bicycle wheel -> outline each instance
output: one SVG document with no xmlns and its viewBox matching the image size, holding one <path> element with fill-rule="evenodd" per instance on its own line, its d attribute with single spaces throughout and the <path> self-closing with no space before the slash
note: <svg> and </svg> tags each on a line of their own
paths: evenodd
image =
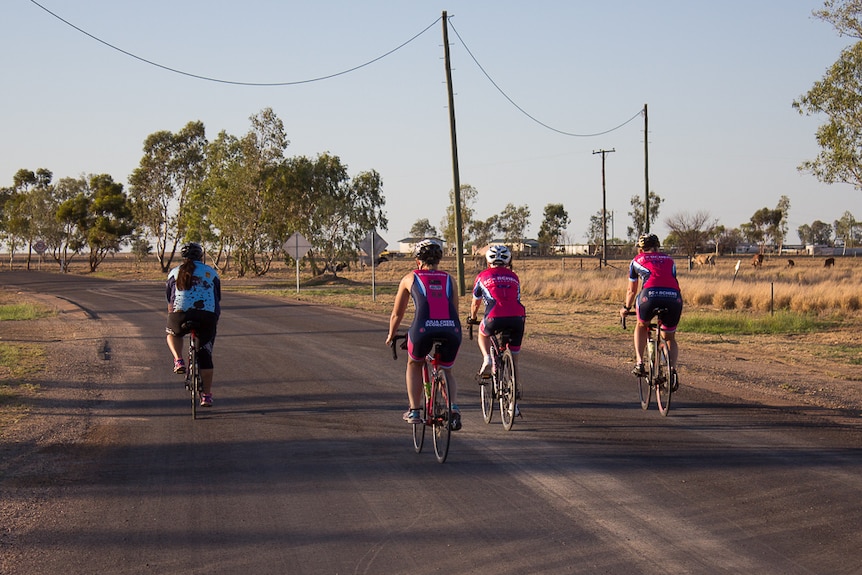
<svg viewBox="0 0 862 575">
<path fill-rule="evenodd" d="M 509 349 L 506 349 L 502 356 L 502 363 L 500 371 L 499 405 L 502 420 L 502 424 L 505 430 L 510 430 L 514 422 L 517 402 L 517 385 L 512 355 Z"/>
<path fill-rule="evenodd" d="M 638 392 L 640 404 L 643 410 L 647 410 L 650 404 L 653 391 L 652 381 L 654 361 L 653 354 L 647 353 L 645 369 L 646 374 L 638 377 Z M 648 345 L 648 349 L 652 346 Z"/>
<path fill-rule="evenodd" d="M 498 388 L 498 373 L 494 370 L 490 379 L 487 379 L 480 387 L 480 392 L 483 418 L 485 423 L 488 424 L 491 422 L 494 409 L 496 396 L 495 392 Z"/>
<path fill-rule="evenodd" d="M 658 355 L 658 360 L 656 368 L 655 385 L 656 401 L 658 409 L 662 416 L 667 416 L 670 408 L 672 392 L 672 388 L 670 378 L 670 370 L 667 346 L 665 342 L 661 340 Z"/>
<path fill-rule="evenodd" d="M 423 423 L 412 425 L 413 446 L 416 453 L 421 453 L 424 444 L 425 430 L 426 426 L 424 422 L 426 418 L 425 410 L 424 406 L 420 411 L 423 421 Z"/>
<path fill-rule="evenodd" d="M 451 432 L 450 426 L 451 406 L 448 380 L 443 370 L 438 370 L 434 375 L 432 386 L 432 405 L 433 413 L 431 417 L 433 433 L 433 440 L 436 457 L 439 463 L 445 462 L 448 454 Z"/>
<path fill-rule="evenodd" d="M 199 398 L 198 397 L 198 392 L 200 385 L 197 359 L 196 355 L 196 351 L 192 343 L 189 350 L 189 360 L 187 380 L 187 388 L 190 390 L 192 418 L 196 419 L 197 410 Z"/>
</svg>

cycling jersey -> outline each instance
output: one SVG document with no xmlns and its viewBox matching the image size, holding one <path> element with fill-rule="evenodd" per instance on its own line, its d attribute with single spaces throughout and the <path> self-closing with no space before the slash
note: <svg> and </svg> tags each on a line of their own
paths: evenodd
<svg viewBox="0 0 862 575">
<path fill-rule="evenodd" d="M 485 307 L 485 313 L 479 327 L 481 335 L 487 335 L 505 330 L 510 331 L 509 348 L 514 354 L 520 350 L 524 332 L 526 311 L 520 300 L 520 284 L 518 276 L 511 269 L 500 266 L 488 267 L 477 275 L 473 290 L 473 298 L 483 300 Z"/>
<path fill-rule="evenodd" d="M 166 286 L 166 296 L 172 310 L 176 312 L 194 309 L 212 312 L 219 316 L 220 312 L 220 280 L 215 269 L 199 261 L 196 261 L 191 286 L 188 290 L 180 290 L 176 288 L 176 280 L 180 269 L 180 265 L 171 270 L 168 276 Z"/>
<path fill-rule="evenodd" d="M 676 267 L 673 259 L 666 254 L 658 252 L 643 252 L 634 257 L 630 265 L 629 278 L 632 283 L 643 279 L 643 286 L 636 299 L 638 318 L 641 322 L 648 322 L 655 314 L 654 310 L 661 308 L 668 310 L 662 316 L 664 331 L 671 332 L 675 331 L 680 319 L 683 305 L 678 282 L 676 278 Z"/>
<path fill-rule="evenodd" d="M 411 293 L 415 309 L 414 319 L 408 331 L 408 354 L 416 361 L 422 361 L 430 351 L 433 344 L 433 339 L 443 339 L 447 341 L 440 347 L 440 362 L 443 367 L 451 367 L 454 363 L 461 341 L 461 324 L 453 301 L 454 287 L 452 278 L 448 273 L 438 270 L 420 270 L 415 270 Z"/>
</svg>

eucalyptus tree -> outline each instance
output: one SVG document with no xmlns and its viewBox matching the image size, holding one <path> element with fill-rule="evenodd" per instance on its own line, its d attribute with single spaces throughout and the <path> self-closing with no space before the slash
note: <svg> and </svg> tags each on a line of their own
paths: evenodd
<svg viewBox="0 0 862 575">
<path fill-rule="evenodd" d="M 54 218 L 50 206 L 53 189 L 52 179 L 54 174 L 43 167 L 35 172 L 25 169 L 18 170 L 14 176 L 12 188 L 7 189 L 4 198 L 2 225 L 4 238 L 10 251 L 10 266 L 18 247 L 27 247 L 27 269 L 30 269 L 34 242 L 40 238 L 42 223 L 48 218 Z"/>
<path fill-rule="evenodd" d="M 95 272 L 107 255 L 118 252 L 125 241 L 129 239 L 135 228 L 132 217 L 131 203 L 123 190 L 123 185 L 107 174 L 90 175 L 88 183 L 88 197 L 89 201 L 87 217 L 86 242 L 89 249 L 89 267 L 91 272 Z"/>
<path fill-rule="evenodd" d="M 167 272 L 170 268 L 178 245 L 184 235 L 186 226 L 184 216 L 190 194 L 199 185 L 205 174 L 205 160 L 206 140 L 204 123 L 198 121 L 192 121 L 176 134 L 169 131 L 159 131 L 148 136 L 144 143 L 144 153 L 139 165 L 129 178 L 133 216 L 143 232 L 156 240 L 156 256 L 163 272 Z"/>
<path fill-rule="evenodd" d="M 685 212 L 678 213 L 666 219 L 664 224 L 670 229 L 674 244 L 686 255 L 692 257 L 699 252 L 704 250 L 708 241 L 712 235 L 716 225 L 707 211 L 699 211 L 692 214 Z M 670 242 L 666 239 L 666 244 Z"/>
<path fill-rule="evenodd" d="M 646 232 L 646 212 L 643 200 L 638 194 L 631 197 L 630 202 L 632 209 L 628 214 L 631 217 L 633 225 L 627 228 L 627 235 L 630 240 L 635 241 Z M 657 221 L 663 199 L 653 191 L 649 191 L 649 221 L 653 223 Z"/>
<path fill-rule="evenodd" d="M 251 117 L 252 128 L 241 139 L 222 131 L 208 149 L 208 174 L 203 189 L 201 206 L 206 206 L 206 216 L 197 220 L 208 224 L 199 226 L 216 237 L 233 263 L 235 273 L 241 277 L 249 273 L 262 275 L 267 272 L 284 239 L 279 231 L 283 228 L 286 189 L 283 184 L 284 152 L 289 144 L 282 121 L 268 108 Z M 228 269 L 226 260 L 223 269 Z"/>
<path fill-rule="evenodd" d="M 525 237 L 526 230 L 529 226 L 530 211 L 527 205 L 517 207 L 513 204 L 509 202 L 499 216 L 497 225 L 507 244 L 515 246 L 520 245 L 523 252 L 523 241 Z"/>
<path fill-rule="evenodd" d="M 429 222 L 428 218 L 422 218 L 415 221 L 409 232 L 411 238 L 420 238 L 437 237 L 437 229 Z"/>
<path fill-rule="evenodd" d="M 571 220 L 567 212 L 564 208 L 563 204 L 547 204 L 544 209 L 544 215 L 537 238 L 541 248 L 542 253 L 546 255 L 550 252 L 551 247 L 559 244 L 561 236 Z"/>
<path fill-rule="evenodd" d="M 462 184 L 460 187 L 460 196 L 461 232 L 462 238 L 466 243 L 467 239 L 466 234 L 472 221 L 475 212 L 474 208 L 478 194 L 478 190 L 470 184 Z M 446 207 L 445 216 L 441 223 L 441 227 L 444 241 L 450 246 L 456 246 L 457 242 L 456 226 L 455 193 L 454 189 L 449 191 L 449 201 Z"/>
</svg>

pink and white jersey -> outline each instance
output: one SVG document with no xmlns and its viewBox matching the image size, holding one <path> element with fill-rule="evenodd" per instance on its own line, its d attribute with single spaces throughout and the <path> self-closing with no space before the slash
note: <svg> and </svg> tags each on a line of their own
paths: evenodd
<svg viewBox="0 0 862 575">
<path fill-rule="evenodd" d="M 482 299 L 485 304 L 485 318 L 508 317 L 526 317 L 526 311 L 520 300 L 520 284 L 518 276 L 511 269 L 504 267 L 489 267 L 478 274 L 472 293 L 475 299 Z"/>
<path fill-rule="evenodd" d="M 673 258 L 661 252 L 643 252 L 634 257 L 630 265 L 629 276 L 630 281 L 634 282 L 639 279 L 643 281 L 642 289 L 659 288 L 680 289 L 676 276 L 676 267 Z"/>
</svg>

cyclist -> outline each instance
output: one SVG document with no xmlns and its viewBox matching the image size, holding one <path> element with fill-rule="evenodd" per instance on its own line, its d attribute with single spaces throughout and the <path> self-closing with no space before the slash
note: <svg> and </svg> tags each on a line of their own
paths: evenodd
<svg viewBox="0 0 862 575">
<path fill-rule="evenodd" d="M 174 358 L 174 373 L 184 374 L 186 369 L 182 356 L 183 337 L 189 332 L 181 327 L 186 320 L 193 320 L 196 324 L 196 331 L 200 344 L 199 362 L 203 389 L 201 396 L 201 406 L 212 406 L 213 361 L 212 353 L 220 311 L 220 279 L 215 269 L 203 263 L 203 249 L 198 243 L 186 243 L 181 249 L 183 263 L 171 270 L 166 281 L 166 297 L 168 302 L 167 333 L 167 344 Z"/>
<path fill-rule="evenodd" d="M 636 303 L 637 313 L 637 323 L 634 333 L 634 345 L 636 357 L 636 364 L 632 373 L 639 377 L 645 375 L 643 355 L 648 335 L 648 324 L 657 308 L 663 308 L 668 311 L 662 316 L 663 331 L 668 347 L 668 355 L 671 371 L 672 390 L 676 390 L 678 386 L 677 366 L 678 348 L 675 333 L 682 313 L 683 303 L 679 285 L 676 276 L 676 268 L 673 258 L 660 251 L 660 240 L 655 234 L 645 234 L 640 236 L 637 243 L 638 253 L 630 263 L 627 290 L 623 307 L 620 311 L 621 316 L 631 310 L 632 305 Z M 642 289 L 638 292 L 639 281 L 643 282 Z"/>
<path fill-rule="evenodd" d="M 513 357 L 513 362 L 517 370 L 517 360 L 524 332 L 526 311 L 520 300 L 520 282 L 516 273 L 511 270 L 512 253 L 506 245 L 490 245 L 486 253 L 487 268 L 477 275 L 474 285 L 470 313 L 470 320 L 475 322 L 479 310 L 483 303 L 485 307 L 484 317 L 479 327 L 478 345 L 483 355 L 483 362 L 479 372 L 481 378 L 489 378 L 492 373 L 490 335 L 506 329 L 510 330 L 509 348 Z"/>
<path fill-rule="evenodd" d="M 448 379 L 452 413 L 451 430 L 461 429 L 461 416 L 457 401 L 457 387 L 452 370 L 462 338 L 461 324 L 458 315 L 458 295 L 453 278 L 445 271 L 437 269 L 443 254 L 442 249 L 437 243 L 426 239 L 415 245 L 414 256 L 417 269 L 408 273 L 401 279 L 396 295 L 386 341 L 388 346 L 395 336 L 412 297 L 415 313 L 408 331 L 407 345 L 408 359 L 406 371 L 406 383 L 410 409 L 402 415 L 404 420 L 412 424 L 422 423 L 420 410 L 424 400 L 423 379 L 423 367 L 426 355 L 430 352 L 434 339 L 444 339 L 445 343 L 439 349 L 441 366 L 444 370 Z"/>
</svg>

